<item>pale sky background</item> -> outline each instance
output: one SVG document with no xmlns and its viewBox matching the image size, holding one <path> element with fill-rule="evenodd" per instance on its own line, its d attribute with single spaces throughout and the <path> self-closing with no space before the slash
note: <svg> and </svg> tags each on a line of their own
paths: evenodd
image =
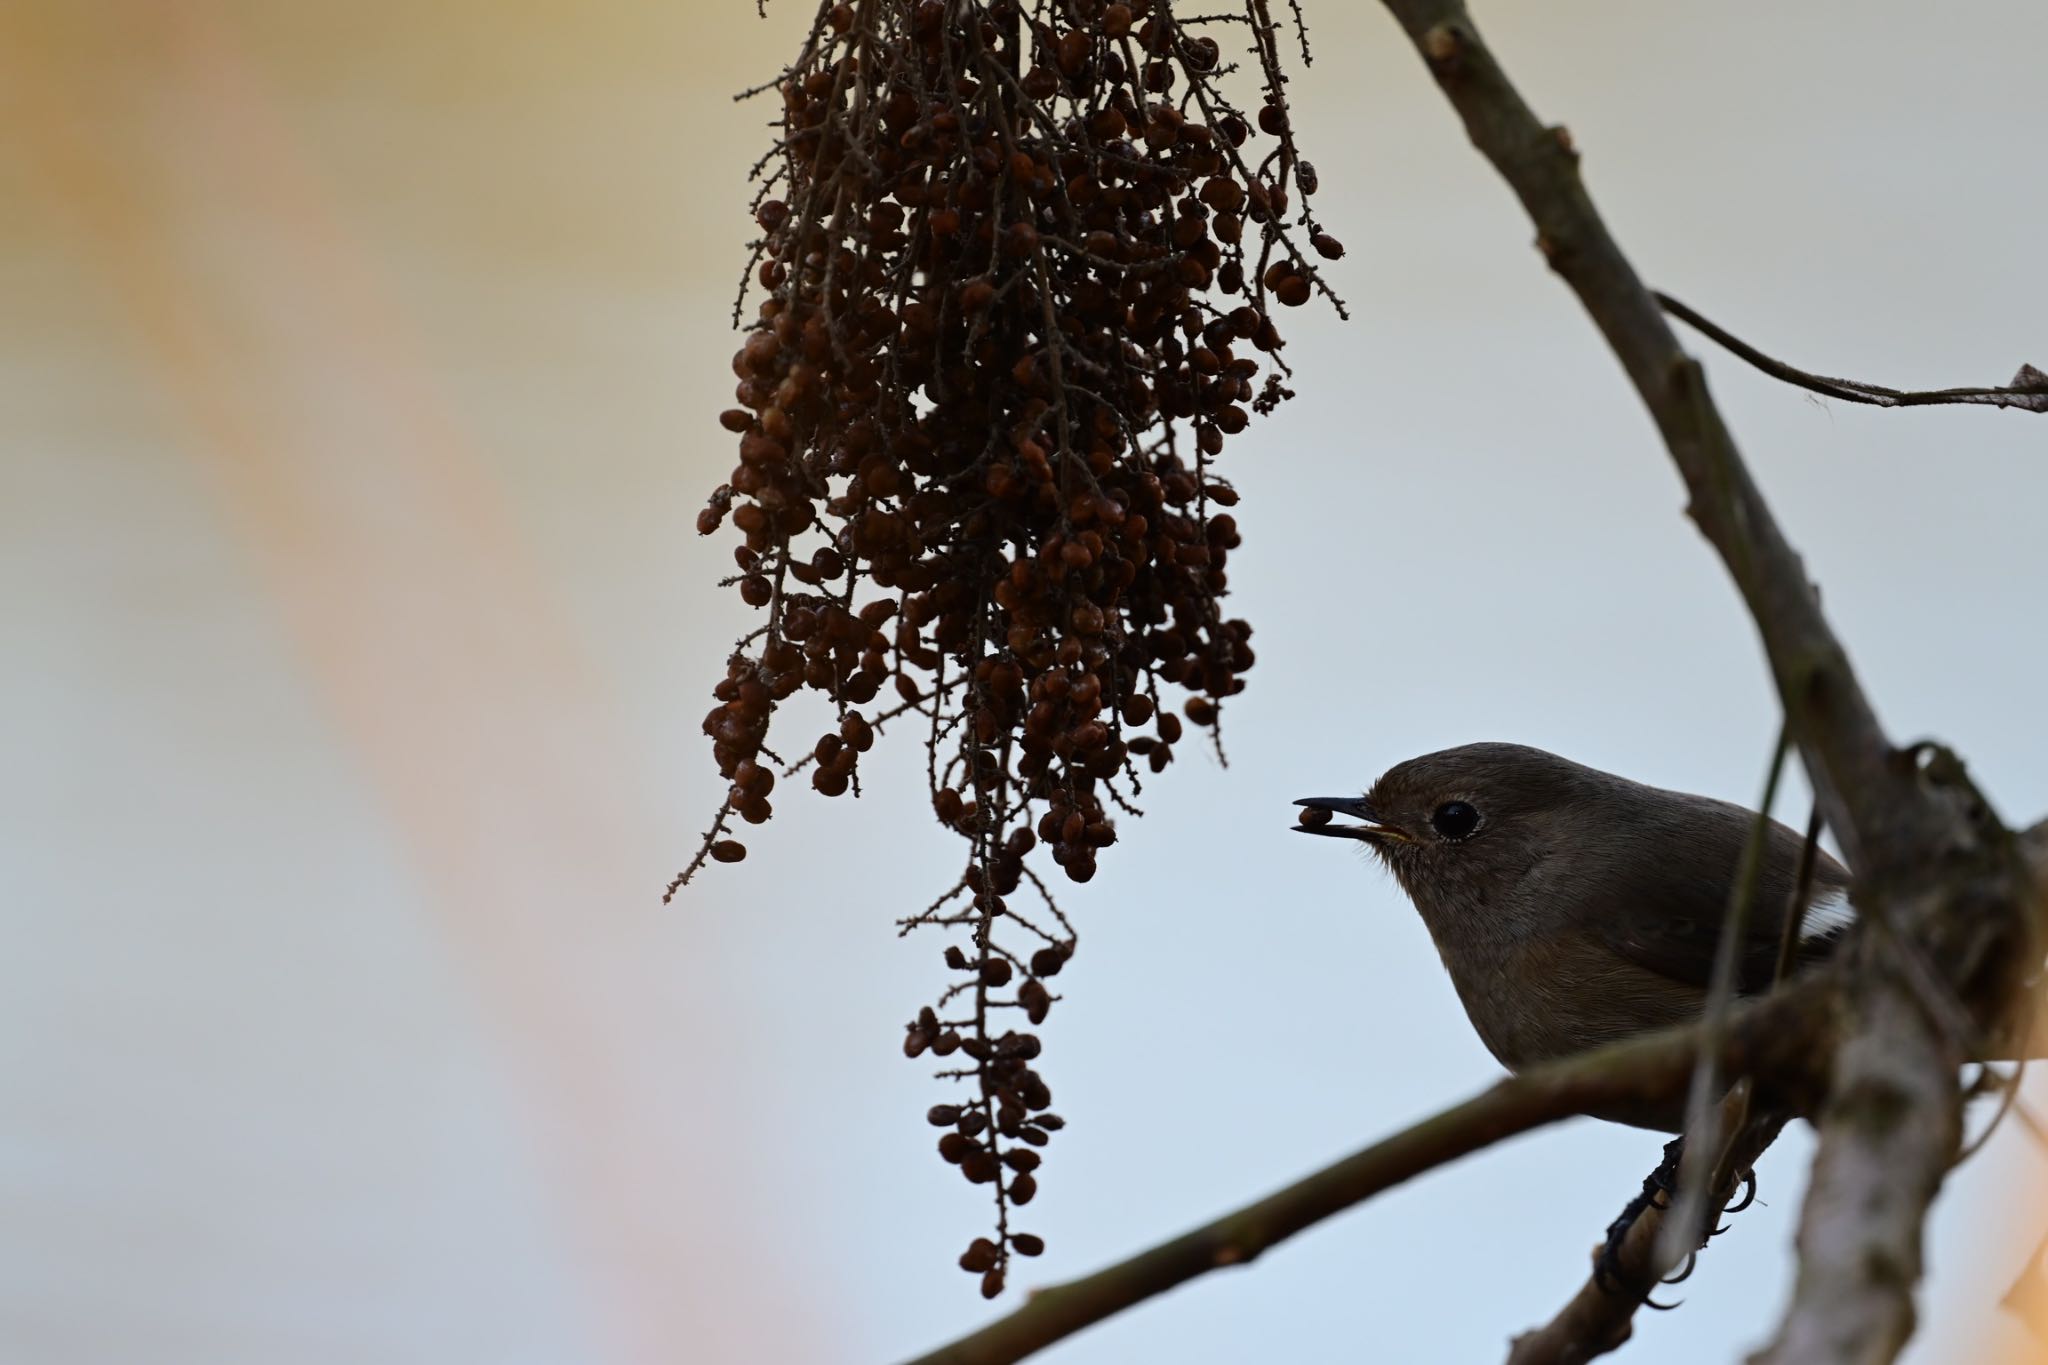
<svg viewBox="0 0 2048 1365">
<path fill-rule="evenodd" d="M 551 3 L 0 0 L 0 1054 L 0 1357 L 33 1365 L 887 1362 L 990 1316 L 952 1257 L 983 1228 L 984 1200 L 932 1157 L 922 1109 L 942 1094 L 895 1044 L 939 975 L 938 941 L 898 941 L 889 920 L 948 884 L 957 844 L 926 817 L 920 762 L 886 741 L 862 803 L 786 797 L 748 859 L 659 904 L 720 792 L 696 719 L 747 609 L 712 585 L 730 561 L 691 521 L 729 464 L 730 307 L 766 107 L 729 102 L 792 51 L 808 13 L 791 0 Z M 1287 318 L 1300 397 L 1226 454 L 1244 496 L 1232 605 L 1256 625 L 1259 664 L 1228 716 L 1229 770 L 1189 752 L 1069 908 L 1083 941 L 1048 1029 L 1046 1073 L 1068 1120 L 1024 1224 L 1050 1242 L 1004 1300 L 1141 1248 L 1470 1093 L 1494 1077 L 1411 910 L 1347 848 L 1287 833 L 1291 797 L 1359 786 L 1400 757 L 1473 738 L 1521 739 L 1651 781 L 1752 801 L 1775 719 L 1752 633 L 1634 396 L 1379 7 L 1307 0 L 1319 60 L 1294 86 L 1355 322 L 1307 308 Z M 2048 356 L 2047 181 L 2038 173 L 2048 9 L 2034 3 L 1645 3 L 1482 4 L 1478 17 L 1539 112 L 1573 129 L 1596 197 L 1647 278 L 1797 364 L 1896 385 L 1995 383 Z M 2048 424 L 2008 412 L 1878 412 L 1815 401 L 1709 353 L 1711 380 L 1895 737 L 1951 740 L 2011 819 L 2048 813 L 2041 584 L 2048 579 Z M 1052 1362 L 1484 1361 L 1562 1302 L 1661 1139 L 1581 1120 L 1473 1157 L 1046 1353 Z M 1987 1315 L 2034 1241 L 2025 1189 L 2048 1163 L 2013 1126 L 1953 1179 L 1936 1216 L 1920 1363 L 1974 1358 L 2011 1330 Z M 1775 1319 L 1809 1143 L 1795 1133 L 1765 1160 L 1762 1197 L 1621 1359 L 1728 1361 Z"/>
</svg>

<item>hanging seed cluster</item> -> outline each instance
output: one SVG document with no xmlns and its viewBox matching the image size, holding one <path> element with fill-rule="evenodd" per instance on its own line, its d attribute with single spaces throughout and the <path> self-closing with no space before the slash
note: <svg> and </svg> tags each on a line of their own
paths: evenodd
<svg viewBox="0 0 2048 1365">
<path fill-rule="evenodd" d="M 900 924 L 948 931 L 947 983 L 906 1028 L 904 1052 L 943 1058 L 963 1097 L 930 1109 L 939 1157 L 994 1195 L 995 1227 L 959 1258 L 993 1298 L 1013 1256 L 1043 1249 L 1010 1220 L 1035 1195 L 1041 1150 L 1062 1125 L 1038 1066 L 1040 1025 L 1077 939 L 1035 870 L 1048 863 L 1074 883 L 1092 878 L 1141 779 L 1172 764 L 1192 729 L 1211 731 L 1254 660 L 1248 625 L 1221 612 L 1237 495 L 1213 465 L 1229 440 L 1287 396 L 1274 313 L 1325 290 L 1313 261 L 1343 252 L 1306 209 L 1317 179 L 1293 144 L 1275 26 L 1264 0 L 1181 20 L 1167 0 L 865 0 L 822 5 L 800 58 L 777 80 L 779 142 L 757 169 L 759 312 L 734 360 L 737 404 L 722 416 L 739 458 L 698 519 L 699 532 L 736 531 L 737 593 L 764 617 L 732 654 L 703 725 L 730 793 L 680 884 L 706 862 L 744 859 L 734 822 L 766 822 L 779 777 L 834 798 L 858 789 L 862 759 L 889 722 L 915 726 L 925 744 L 933 815 L 968 842 L 966 871 L 949 893 Z M 829 700 L 835 719 L 808 750 L 784 761 L 768 745 L 778 704 L 807 688 Z M 1223 94 L 1241 65 L 1245 109 Z"/>
</svg>

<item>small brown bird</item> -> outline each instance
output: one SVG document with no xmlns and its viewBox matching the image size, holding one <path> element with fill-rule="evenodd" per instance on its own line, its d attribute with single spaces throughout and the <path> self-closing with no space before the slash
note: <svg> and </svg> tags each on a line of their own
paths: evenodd
<svg viewBox="0 0 2048 1365">
<path fill-rule="evenodd" d="M 1301 832 L 1362 840 L 1388 866 L 1420 912 L 1472 1023 L 1492 1054 L 1511 1071 L 1698 1017 L 1704 1007 L 1716 949 L 1754 813 L 1733 803 L 1646 786 L 1527 746 L 1478 742 L 1414 758 L 1393 767 L 1361 798 L 1305 798 Z M 1804 840 L 1797 833 L 1772 821 L 1738 959 L 1737 993 L 1758 994 L 1772 985 Z M 1854 918 L 1846 896 L 1850 875 L 1836 860 L 1817 849 L 1808 902 L 1795 937 L 1794 972 L 1827 957 Z M 1599 1116 L 1674 1132 L 1684 1123 L 1681 1109 L 1629 1109 Z M 1362 823 L 1341 825 L 1316 812 L 1346 815 Z"/>
</svg>

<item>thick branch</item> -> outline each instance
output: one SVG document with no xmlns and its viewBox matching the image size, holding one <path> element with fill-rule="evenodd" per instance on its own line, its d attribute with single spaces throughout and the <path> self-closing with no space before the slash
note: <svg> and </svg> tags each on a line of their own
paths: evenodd
<svg viewBox="0 0 2048 1365">
<path fill-rule="evenodd" d="M 1759 630 L 1789 722 L 1834 830 L 1858 875 L 1858 910 L 1892 929 L 1883 943 L 1865 934 L 1844 989 L 1846 1026 L 1857 1042 L 1840 1050 L 1801 1240 L 1801 1278 L 1771 1360 L 1882 1361 L 1890 1360 L 1910 1329 L 1924 1213 L 1954 1155 L 1956 1040 L 1942 1040 L 1898 960 L 1914 953 L 1929 961 L 1936 987 L 1988 1008 L 1981 986 L 1990 936 L 2011 933 L 2027 895 L 2010 844 L 1959 770 L 1925 774 L 1913 755 L 1896 752 L 1877 721 L 1802 569 L 1744 464 L 1710 397 L 1700 366 L 1681 350 L 1658 305 L 1608 232 L 1580 180 L 1577 154 L 1563 128 L 1545 128 L 1511 85 L 1457 0 L 1386 0 L 1463 121 L 1472 141 L 1514 190 L 1538 230 L 1538 247 L 1584 305 L 1644 400 L 1688 489 L 1690 515 L 1723 559 Z"/>
<path fill-rule="evenodd" d="M 1854 868 L 1865 869 L 1864 836 L 1904 832 L 1923 845 L 1939 825 L 1909 766 L 1890 762 L 1892 750 L 1826 621 L 1801 564 L 1754 485 L 1707 391 L 1698 364 L 1681 349 L 1658 303 L 1610 236 L 1579 177 L 1579 157 L 1566 130 L 1543 125 L 1504 75 L 1458 0 L 1386 0 L 1462 119 L 1473 142 L 1514 190 L 1537 229 L 1539 250 L 1580 299 L 1639 393 L 1669 449 L 1690 494 L 1689 513 L 1727 564 L 1761 634 L 1807 768 L 1831 795 L 1830 820 Z"/>
<path fill-rule="evenodd" d="M 1275 1244 L 1387 1188 L 1516 1134 L 1617 1101 L 1676 1102 L 1685 1092 L 1700 1043 L 1697 1026 L 1659 1032 L 1506 1078 L 1470 1100 L 1403 1130 L 1252 1204 L 1098 1272 L 1035 1293 L 1015 1312 L 914 1361 L 910 1365 L 1005 1365 L 1208 1271 L 1247 1263 Z M 1719 1061 L 1729 1075 L 1769 1075 L 1798 1083 L 1825 1052 L 1829 986 L 1816 977 L 1738 1011 L 1725 1033 Z"/>
<path fill-rule="evenodd" d="M 1954 1099 L 1958 1041 L 1931 1025 L 1923 1002 L 1899 972 L 1897 958 L 1880 954 L 1886 940 L 1871 934 L 1856 944 L 1863 961 L 1845 964 L 1859 984 L 1858 1017 L 1840 1045 L 1834 1068 L 1833 1093 L 1820 1126 L 1822 1135 L 1798 1235 L 1799 1267 L 1792 1305 L 1774 1343 L 1751 1359 L 1759 1365 L 1794 1365 L 1798 1362 L 1888 1360 L 1906 1343 L 1916 1322 L 1910 1289 L 1921 1271 L 1921 1229 L 1927 1208 L 1952 1162 L 1960 1137 L 1960 1107 Z M 2048 885 L 2048 821 L 2041 821 L 2012 840 L 2022 910 L 2033 924 L 2042 920 L 2042 888 Z M 1970 904 L 1945 887 L 1920 893 L 1928 904 L 1904 906 L 1906 920 L 1949 925 L 1965 933 Z M 2024 957 L 2039 961 L 2038 939 Z"/>
<path fill-rule="evenodd" d="M 1956 1079 L 1961 1055 L 1945 1047 L 1894 973 L 1882 973 L 1859 991 L 1854 1032 L 1843 1038 L 1834 1068 L 1833 1095 L 1819 1126 L 1821 1136 L 1797 1234 L 1798 1268 L 1792 1300 L 1776 1340 L 1752 1362 L 1878 1362 L 1892 1360 L 1910 1337 L 1917 1319 L 1912 1291 L 1923 1270 L 1921 1236 L 1927 1210 L 1954 1160 L 1962 1129 Z"/>
</svg>

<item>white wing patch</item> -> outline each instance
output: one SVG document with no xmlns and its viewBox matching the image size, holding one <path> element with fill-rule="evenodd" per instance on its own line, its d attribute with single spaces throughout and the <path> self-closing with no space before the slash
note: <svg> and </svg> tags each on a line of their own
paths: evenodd
<svg viewBox="0 0 2048 1365">
<path fill-rule="evenodd" d="M 1853 925 L 1857 918 L 1855 909 L 1848 900 L 1845 888 L 1827 888 L 1807 906 L 1799 932 L 1800 943 L 1808 943 L 1817 939 L 1835 936 Z"/>
</svg>

